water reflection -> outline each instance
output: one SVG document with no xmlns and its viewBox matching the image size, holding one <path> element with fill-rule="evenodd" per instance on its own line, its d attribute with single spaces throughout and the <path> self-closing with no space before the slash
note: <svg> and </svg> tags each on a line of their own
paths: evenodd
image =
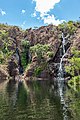
<svg viewBox="0 0 80 120">
<path fill-rule="evenodd" d="M 66 99 L 65 100 L 68 105 L 68 108 L 71 114 L 71 120 L 80 120 L 80 89 L 76 91 L 75 91 L 72 89 L 67 89 L 66 92 L 65 97 Z"/>
<path fill-rule="evenodd" d="M 18 84 L 14 82 L 7 82 L 6 85 L 5 83 L 1 89 L 2 84 L 1 86 L 0 84 L 0 116 L 0 120 L 64 120 L 64 116 L 63 113 L 64 113 L 62 105 L 60 100 L 60 96 L 58 95 L 58 91 L 57 87 L 54 86 L 54 82 L 51 82 L 47 80 L 48 81 L 33 81 L 35 82 L 30 81 L 26 83 Z M 74 104 L 71 103 L 72 101 L 77 99 L 75 96 L 73 100 L 73 96 L 72 92 L 68 92 L 71 90 L 67 90 L 65 94 L 64 92 L 64 99 L 67 104 L 70 108 L 69 111 L 73 114 L 74 111 L 73 106 Z M 76 101 L 78 102 L 75 101 L 75 104 L 76 109 L 79 110 L 76 106 L 76 102 L 78 105 L 79 108 L 79 106 L 80 100 Z M 73 120 L 70 114 L 68 114 L 69 118 L 69 120 Z M 78 100 L 80 96 L 78 94 Z M 75 115 L 74 115 L 74 118 L 77 116 Z M 79 111 L 76 113 L 79 114 Z M 80 116 L 77 115 L 78 117 L 76 118 L 80 117 Z M 79 119 L 75 119 L 76 120 L 78 120 Z"/>
<path fill-rule="evenodd" d="M 62 106 L 63 112 L 63 120 L 69 120 L 68 111 L 67 107 L 68 109 L 68 107 L 65 101 L 65 99 L 64 94 L 65 96 L 66 87 L 64 83 L 64 78 L 62 78 L 58 80 L 58 93 L 60 97 L 60 102 Z"/>
</svg>

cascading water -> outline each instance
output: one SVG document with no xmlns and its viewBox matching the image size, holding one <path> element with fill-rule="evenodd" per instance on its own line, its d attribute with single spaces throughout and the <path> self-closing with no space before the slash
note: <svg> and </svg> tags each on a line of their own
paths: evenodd
<svg viewBox="0 0 80 120">
<path fill-rule="evenodd" d="M 18 47 L 16 47 L 16 49 L 15 53 L 18 66 L 16 70 L 17 70 L 17 75 L 15 76 L 15 80 L 19 82 L 22 82 L 21 77 L 22 72 L 23 74 L 23 68 L 21 62 L 21 57 L 19 53 Z M 18 87 L 17 88 L 18 90 Z"/>
<path fill-rule="evenodd" d="M 63 54 L 62 55 L 59 66 L 58 77 L 58 88 L 59 92 L 58 90 L 59 94 L 61 103 L 63 107 L 63 112 L 64 110 L 63 115 L 63 120 L 67 120 L 67 106 L 64 99 L 64 76 L 63 63 L 63 58 L 64 58 L 66 54 L 65 47 L 65 38 L 63 32 L 62 35 L 62 51 L 60 52 L 63 52 L 59 54 Z"/>
<path fill-rule="evenodd" d="M 18 47 L 16 47 L 16 58 L 18 62 L 19 72 L 21 75 L 23 73 L 23 69 L 21 63 L 21 58 L 19 52 Z"/>
<path fill-rule="evenodd" d="M 63 32 L 62 35 L 62 44 L 63 52 L 63 56 L 65 53 L 65 38 Z"/>
<path fill-rule="evenodd" d="M 60 80 L 58 81 L 64 80 L 64 78 L 63 75 L 64 77 L 63 72 L 63 65 L 62 61 L 63 63 L 63 58 L 64 58 L 66 54 L 65 51 L 65 38 L 63 32 L 62 34 L 62 51 L 59 51 L 62 53 L 59 53 L 63 55 L 62 56 L 60 62 L 59 69 L 58 76 Z"/>
</svg>

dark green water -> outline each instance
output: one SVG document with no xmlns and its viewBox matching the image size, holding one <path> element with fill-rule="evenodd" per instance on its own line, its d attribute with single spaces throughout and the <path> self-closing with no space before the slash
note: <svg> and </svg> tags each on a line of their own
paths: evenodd
<svg viewBox="0 0 80 120">
<path fill-rule="evenodd" d="M 53 87 L 53 83 L 49 81 L 38 81 L 36 82 L 29 82 L 25 84 L 26 83 L 19 84 L 19 85 L 15 83 L 7 82 L 0 83 L 0 120 L 80 120 L 80 96 L 79 92 L 74 93 L 73 90 L 70 89 L 64 90 L 66 92 L 63 92 L 63 98 L 65 101 L 64 105 L 63 103 L 62 105 L 61 99 L 59 94 L 58 89 L 57 87 Z"/>
</svg>

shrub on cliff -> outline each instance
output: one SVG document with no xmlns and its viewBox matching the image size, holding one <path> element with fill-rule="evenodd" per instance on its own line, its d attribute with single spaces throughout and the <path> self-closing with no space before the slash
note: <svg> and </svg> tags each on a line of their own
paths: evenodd
<svg viewBox="0 0 80 120">
<path fill-rule="evenodd" d="M 7 62 L 7 61 L 10 57 L 12 55 L 13 51 L 9 49 L 12 44 L 10 39 L 8 37 L 8 32 L 7 32 L 4 30 L 0 30 L 0 45 L 1 43 L 0 52 L 0 63 Z"/>
<path fill-rule="evenodd" d="M 41 66 L 39 66 L 35 68 L 34 72 L 34 76 L 38 77 L 41 73 L 43 69 Z"/>
<path fill-rule="evenodd" d="M 46 55 L 47 57 L 47 52 L 50 51 L 50 45 L 48 44 L 43 45 L 41 44 L 37 44 L 37 45 L 30 47 L 30 51 L 32 55 L 33 56 L 37 56 L 38 60 L 41 61 L 41 59 L 45 59 Z"/>
<path fill-rule="evenodd" d="M 80 85 L 80 51 L 74 48 L 73 47 L 71 51 L 73 55 L 74 56 L 70 59 L 69 60 L 69 66 L 66 66 L 66 72 L 70 74 L 72 77 L 73 78 L 69 81 L 69 85 L 70 83 L 73 84 L 71 83 L 75 84 L 79 83 Z"/>
<path fill-rule="evenodd" d="M 4 55 L 2 51 L 0 51 L 0 64 L 2 64 L 4 59 Z"/>
<path fill-rule="evenodd" d="M 22 40 L 21 45 L 22 45 L 22 49 L 21 58 L 22 64 L 24 68 L 25 69 L 29 61 L 29 51 L 30 45 L 29 41 L 25 40 Z"/>
<path fill-rule="evenodd" d="M 75 32 L 77 28 L 74 23 L 73 21 L 68 21 L 70 22 L 64 22 L 58 26 L 59 29 L 65 33 L 70 34 L 68 35 L 73 35 Z"/>
<path fill-rule="evenodd" d="M 30 45 L 29 41 L 27 40 L 22 40 L 21 45 L 25 48 L 29 47 Z"/>
<path fill-rule="evenodd" d="M 53 58 L 54 54 L 53 51 L 49 51 L 48 50 L 47 55 L 49 58 Z"/>
</svg>

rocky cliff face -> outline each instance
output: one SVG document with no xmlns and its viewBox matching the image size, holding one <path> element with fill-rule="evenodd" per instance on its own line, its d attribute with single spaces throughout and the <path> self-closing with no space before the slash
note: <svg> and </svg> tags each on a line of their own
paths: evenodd
<svg viewBox="0 0 80 120">
<path fill-rule="evenodd" d="M 65 36 L 66 42 L 65 46 L 67 54 L 64 58 L 64 64 L 68 64 L 68 58 L 72 57 L 71 48 L 75 46 L 79 51 L 80 49 L 80 27 L 79 29 L 80 24 L 75 23 L 69 23 L 65 29 L 63 24 L 63 26 L 58 26 L 58 27 L 51 25 L 45 26 L 39 27 L 41 28 L 33 29 L 31 28 L 24 31 L 23 31 L 19 28 L 16 26 L 1 25 L 0 28 L 0 52 L 0 60 L 1 64 L 6 64 L 8 68 L 8 72 L 10 76 L 14 76 L 13 74 L 17 67 L 18 69 L 22 66 L 23 68 L 27 67 L 26 70 L 24 68 L 24 75 L 25 79 L 28 77 L 34 76 L 35 77 L 48 78 L 56 76 L 57 70 L 57 65 L 60 61 L 60 54 L 62 50 L 62 40 L 61 35 L 63 31 Z M 11 66 L 10 62 L 14 62 L 15 64 L 15 66 L 13 63 L 11 68 L 10 64 Z M 16 51 L 18 48 L 19 56 L 16 53 Z M 19 61 L 20 58 L 21 64 Z M 17 74 L 16 72 L 15 76 Z M 27 66 L 28 64 L 28 68 Z M 14 58 L 14 61 L 13 60 Z"/>
<path fill-rule="evenodd" d="M 6 65 L 6 68 L 8 68 L 7 71 L 9 74 L 9 76 L 13 76 L 10 74 L 13 73 L 14 69 L 16 69 L 18 67 L 18 63 L 16 55 L 16 48 L 19 48 L 19 52 L 21 48 L 20 45 L 21 41 L 24 37 L 23 36 L 23 32 L 16 26 L 10 26 L 2 24 L 0 24 L 0 64 L 2 65 Z M 14 64 L 13 63 L 11 67 L 10 68 L 11 63 L 9 62 L 11 61 L 16 64 L 16 68 Z M 11 59 L 16 59 L 14 61 Z M 0 72 L 3 73 L 5 76 L 4 72 Z M 3 77 L 0 78 L 1 80 Z M 2 68 L 1 70 L 3 71 Z"/>
<path fill-rule="evenodd" d="M 6 80 L 8 80 L 9 75 L 7 69 L 6 70 L 7 66 L 3 65 L 0 65 L 0 83 Z"/>
<path fill-rule="evenodd" d="M 38 77 L 45 78 L 49 77 L 48 78 L 52 76 L 54 76 L 54 68 L 53 63 L 52 63 L 55 56 L 61 44 L 61 31 L 58 29 L 59 28 L 52 25 L 48 25 L 50 26 L 43 26 L 39 28 L 34 30 L 35 29 L 32 29 L 28 30 L 25 36 L 25 39 L 29 41 L 31 46 L 36 46 L 36 48 L 38 44 L 44 45 L 48 45 L 50 46 L 50 52 L 53 54 L 52 57 L 50 57 L 45 53 L 45 58 L 40 61 L 38 61 L 38 56 L 35 55 L 37 54 L 33 55 L 32 54 L 31 64 L 29 70 L 28 68 L 26 74 L 25 72 L 25 77 L 37 76 Z M 47 52 L 48 53 L 49 51 L 49 50 L 45 52 Z M 42 49 L 41 50 L 42 52 Z"/>
</svg>

